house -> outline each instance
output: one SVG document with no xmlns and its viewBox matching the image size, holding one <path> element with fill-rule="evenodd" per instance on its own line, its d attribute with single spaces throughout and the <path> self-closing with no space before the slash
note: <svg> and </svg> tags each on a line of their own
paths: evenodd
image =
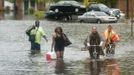
<svg viewBox="0 0 134 75">
<path fill-rule="evenodd" d="M 11 10 L 14 10 L 14 4 L 8 1 L 4 1 L 4 7 L 5 11 L 7 9 Z"/>
<path fill-rule="evenodd" d="M 10 7 L 11 10 L 13 10 L 14 6 L 14 4 L 4 0 L 0 0 L 0 10 L 4 10 L 4 8 L 9 7 Z M 23 0 L 15 0 L 16 3 L 15 3 L 17 7 L 18 10 L 22 10 L 23 9 L 22 6 Z"/>
</svg>

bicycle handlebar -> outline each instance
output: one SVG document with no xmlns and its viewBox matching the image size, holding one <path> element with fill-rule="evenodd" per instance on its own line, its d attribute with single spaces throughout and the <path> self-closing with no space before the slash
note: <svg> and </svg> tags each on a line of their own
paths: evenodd
<svg viewBox="0 0 134 75">
<path fill-rule="evenodd" d="M 108 44 L 111 45 L 113 45 L 113 43 Z"/>
<path fill-rule="evenodd" d="M 97 46 L 101 46 L 99 45 L 89 45 L 91 46 L 95 46 L 93 47 Z"/>
</svg>

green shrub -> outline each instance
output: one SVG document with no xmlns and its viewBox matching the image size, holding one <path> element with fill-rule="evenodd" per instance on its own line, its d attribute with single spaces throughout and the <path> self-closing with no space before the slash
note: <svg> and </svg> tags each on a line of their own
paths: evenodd
<svg viewBox="0 0 134 75">
<path fill-rule="evenodd" d="M 29 12 L 30 14 L 34 14 L 35 11 L 34 8 L 29 8 Z"/>
<path fill-rule="evenodd" d="M 35 14 L 36 19 L 43 19 L 45 15 L 45 11 L 35 11 L 34 16 Z"/>
</svg>

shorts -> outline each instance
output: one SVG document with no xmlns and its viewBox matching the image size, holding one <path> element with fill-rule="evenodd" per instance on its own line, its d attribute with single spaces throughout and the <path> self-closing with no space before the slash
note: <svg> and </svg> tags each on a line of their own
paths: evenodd
<svg viewBox="0 0 134 75">
<path fill-rule="evenodd" d="M 40 44 L 36 43 L 35 44 L 35 50 L 40 50 L 41 48 L 40 49 Z"/>
</svg>

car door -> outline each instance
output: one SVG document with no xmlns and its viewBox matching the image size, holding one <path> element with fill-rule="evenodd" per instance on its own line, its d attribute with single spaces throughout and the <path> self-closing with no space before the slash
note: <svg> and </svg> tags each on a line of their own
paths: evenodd
<svg viewBox="0 0 134 75">
<path fill-rule="evenodd" d="M 95 21 L 95 16 L 94 15 L 90 13 L 90 14 L 87 15 L 87 22 L 90 22 L 91 23 Z"/>
</svg>

